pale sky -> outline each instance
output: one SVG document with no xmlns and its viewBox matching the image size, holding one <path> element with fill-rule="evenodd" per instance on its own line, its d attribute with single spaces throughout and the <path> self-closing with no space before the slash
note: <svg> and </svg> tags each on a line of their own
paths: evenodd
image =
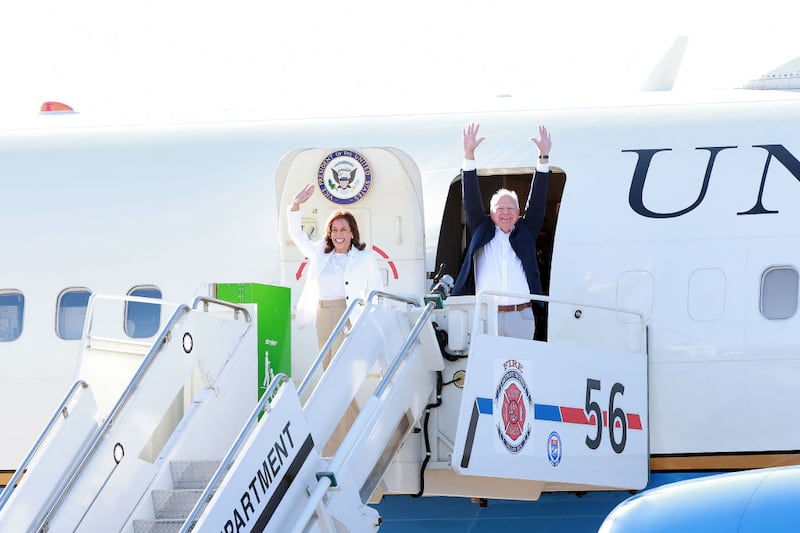
<svg viewBox="0 0 800 533">
<path fill-rule="evenodd" d="M 203 0 L 5 0 L 0 7 L 0 119 L 3 114 L 36 111 L 43 100 L 63 100 L 83 112 L 107 109 L 257 109 L 286 114 L 298 110 L 358 107 L 367 102 L 376 108 L 404 103 L 527 94 L 570 93 L 578 96 L 605 91 L 621 93 L 635 91 L 676 38 L 686 35 L 690 40 L 675 90 L 734 87 L 800 55 L 794 0 L 763 0 L 748 4 L 727 0 L 551 0 L 407 0 L 399 3 L 370 0 L 333 1 Z"/>
</svg>

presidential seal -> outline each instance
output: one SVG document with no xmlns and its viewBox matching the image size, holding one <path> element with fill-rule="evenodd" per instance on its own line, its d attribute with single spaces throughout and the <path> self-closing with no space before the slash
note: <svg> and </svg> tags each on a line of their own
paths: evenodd
<svg viewBox="0 0 800 533">
<path fill-rule="evenodd" d="M 494 400 L 494 411 L 500 415 L 497 420 L 497 430 L 498 436 L 505 447 L 508 451 L 515 454 L 520 452 L 526 444 L 531 434 L 532 429 L 529 419 L 529 414 L 532 404 L 532 398 L 524 379 L 524 369 L 522 364 L 515 360 L 509 360 L 502 364 L 504 370 L 497 387 Z"/>
<path fill-rule="evenodd" d="M 318 171 L 318 185 L 323 195 L 329 200 L 338 204 L 352 204 L 358 201 L 366 194 L 370 187 L 372 179 L 372 173 L 368 162 L 360 153 L 350 150 L 338 150 L 327 155 L 320 164 Z"/>
</svg>

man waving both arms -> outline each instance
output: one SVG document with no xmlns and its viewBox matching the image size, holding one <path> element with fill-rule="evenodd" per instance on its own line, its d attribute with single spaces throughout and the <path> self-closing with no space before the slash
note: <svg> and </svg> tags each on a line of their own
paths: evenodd
<svg viewBox="0 0 800 533">
<path fill-rule="evenodd" d="M 522 218 L 517 193 L 501 188 L 491 198 L 489 215 L 485 212 L 477 177 L 475 151 L 486 138 L 478 137 L 480 125 L 471 123 L 463 132 L 464 161 L 462 168 L 462 193 L 468 228 L 472 235 L 464 262 L 453 287 L 453 295 L 474 294 L 484 289 L 519 293 L 542 294 L 542 289 L 536 252 L 536 241 L 544 219 L 547 190 L 550 178 L 549 157 L 551 146 L 550 136 L 545 126 L 539 126 L 539 138 L 531 138 L 538 150 L 538 161 Z M 498 327 L 500 335 L 532 340 L 535 330 L 531 300 L 498 296 Z"/>
</svg>

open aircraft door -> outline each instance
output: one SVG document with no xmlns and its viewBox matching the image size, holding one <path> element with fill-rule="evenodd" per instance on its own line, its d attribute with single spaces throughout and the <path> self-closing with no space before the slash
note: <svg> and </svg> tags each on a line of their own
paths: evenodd
<svg viewBox="0 0 800 533">
<path fill-rule="evenodd" d="M 376 257 L 386 292 L 417 297 L 424 293 L 426 276 L 424 261 L 424 216 L 421 179 L 418 167 L 407 154 L 395 148 L 377 147 L 373 148 L 318 148 L 300 149 L 285 155 L 279 163 L 275 179 L 279 218 L 281 284 L 290 287 L 294 310 L 305 282 L 306 260 L 291 241 L 287 232 L 286 211 L 296 194 L 304 185 L 315 184 L 315 191 L 311 198 L 301 206 L 303 230 L 315 241 L 324 238 L 328 218 L 334 211 L 343 210 L 351 211 L 357 220 L 362 240 Z M 316 334 L 294 335 L 293 353 L 316 354 Z M 302 376 L 305 368 L 293 368 L 293 376 Z M 295 363 L 305 364 L 294 357 Z"/>
</svg>

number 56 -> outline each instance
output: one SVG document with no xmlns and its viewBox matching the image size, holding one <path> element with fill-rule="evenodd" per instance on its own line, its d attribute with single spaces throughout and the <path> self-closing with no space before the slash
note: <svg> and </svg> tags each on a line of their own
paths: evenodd
<svg viewBox="0 0 800 533">
<path fill-rule="evenodd" d="M 627 438 L 627 417 L 622 409 L 614 406 L 616 396 L 624 394 L 625 388 L 621 383 L 614 383 L 609 396 L 608 411 L 610 418 L 608 422 L 609 434 L 611 442 L 611 446 L 615 453 L 619 454 L 624 451 Z M 586 445 L 591 449 L 598 449 L 602 440 L 603 414 L 600 406 L 596 401 L 592 400 L 592 391 L 601 391 L 601 384 L 600 380 L 588 378 L 586 388 L 586 399 L 585 410 L 588 416 L 594 414 L 596 425 L 596 433 L 594 438 L 586 437 Z M 617 420 L 619 421 L 621 429 L 621 439 L 617 442 L 614 428 Z"/>
</svg>

